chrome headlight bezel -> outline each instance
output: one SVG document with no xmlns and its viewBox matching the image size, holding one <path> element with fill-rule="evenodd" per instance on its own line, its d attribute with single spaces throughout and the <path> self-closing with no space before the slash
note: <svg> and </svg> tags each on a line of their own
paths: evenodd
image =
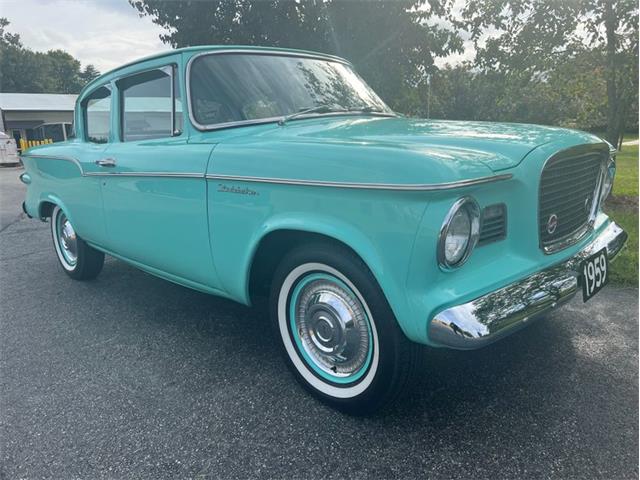
<svg viewBox="0 0 640 480">
<path fill-rule="evenodd" d="M 444 220 L 440 230 L 437 249 L 437 257 L 440 268 L 444 270 L 450 270 L 458 268 L 466 262 L 477 244 L 480 232 L 480 208 L 476 200 L 468 195 L 457 200 L 449 210 Z M 465 250 L 461 258 L 453 262 L 446 258 L 445 245 L 451 224 L 455 216 L 462 209 L 468 215 L 470 223 L 470 229 Z"/>
</svg>

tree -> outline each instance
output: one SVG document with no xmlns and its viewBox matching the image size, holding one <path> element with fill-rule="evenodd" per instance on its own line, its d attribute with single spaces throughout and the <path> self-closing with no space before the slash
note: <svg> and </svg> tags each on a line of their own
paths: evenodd
<svg viewBox="0 0 640 480">
<path fill-rule="evenodd" d="M 19 34 L 12 34 L 6 31 L 6 28 L 10 23 L 7 18 L 0 17 L 0 46 L 11 46 L 20 47 L 22 46 Z"/>
<path fill-rule="evenodd" d="M 401 108 L 425 80 L 426 74 L 435 70 L 434 59 L 462 49 L 461 40 L 455 32 L 431 22 L 436 16 L 444 14 L 440 0 L 297 0 L 217 0 L 208 2 L 148 0 L 128 0 L 143 15 L 150 15 L 154 22 L 168 31 L 159 38 L 164 42 L 176 47 L 204 44 L 260 45 L 306 49 L 335 54 L 351 60 L 359 72 L 393 108 Z"/>
<path fill-rule="evenodd" d="M 6 28 L 11 23 L 5 18 L 0 18 L 0 92 L 46 93 L 79 93 L 83 85 L 97 76 L 99 72 L 92 65 L 88 65 L 82 71 L 80 62 L 66 52 L 59 50 L 51 50 L 45 53 L 41 52 L 35 52 L 23 46 L 19 35 L 7 32 Z"/>
<path fill-rule="evenodd" d="M 606 86 L 606 139 L 616 146 L 623 130 L 631 98 L 637 93 L 638 51 L 638 9 L 635 0 L 583 0 L 561 1 L 535 0 L 467 0 L 461 12 L 452 19 L 453 24 L 469 31 L 477 49 L 476 66 L 485 71 L 497 71 L 507 75 L 519 77 L 523 83 L 545 81 L 552 72 L 577 56 L 593 52 L 600 52 L 599 63 L 592 66 L 602 69 Z"/>
<path fill-rule="evenodd" d="M 100 72 L 91 64 L 85 66 L 83 71 L 79 73 L 80 80 L 83 85 L 88 83 L 99 76 Z"/>
</svg>

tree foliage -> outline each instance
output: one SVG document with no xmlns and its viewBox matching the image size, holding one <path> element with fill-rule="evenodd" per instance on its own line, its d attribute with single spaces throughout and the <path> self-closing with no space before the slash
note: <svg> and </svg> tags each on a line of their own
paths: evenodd
<svg viewBox="0 0 640 480">
<path fill-rule="evenodd" d="M 638 103 L 637 63 L 638 47 L 637 6 L 630 0 L 468 0 L 461 5 L 453 0 L 235 0 L 197 1 L 129 0 L 132 6 L 167 30 L 160 38 L 174 47 L 204 44 L 264 45 L 307 49 L 333 53 L 351 60 L 359 72 L 395 110 L 424 117 L 430 109 L 432 117 L 527 122 L 560 125 L 593 130 L 608 130 L 607 137 L 614 143 L 625 126 L 637 125 Z M 434 59 L 462 50 L 460 35 L 464 30 L 475 44 L 477 55 L 473 61 L 454 67 L 435 68 Z M 432 78 L 431 88 L 425 82 L 428 75 Z"/>
<path fill-rule="evenodd" d="M 453 25 L 468 30 L 477 49 L 476 65 L 485 72 L 495 71 L 528 83 L 553 83 L 553 77 L 566 70 L 567 62 L 577 68 L 582 58 L 592 61 L 582 73 L 591 71 L 605 83 L 601 94 L 606 94 L 606 101 L 596 113 L 606 112 L 606 137 L 613 145 L 617 143 L 629 113 L 630 100 L 638 96 L 638 3 L 634 0 L 467 0 L 459 15 L 452 19 Z M 572 85 L 582 92 L 594 84 L 590 79 L 580 75 L 586 83 L 581 86 L 573 80 Z M 591 96 L 592 102 L 599 104 L 598 96 Z"/>
<path fill-rule="evenodd" d="M 59 50 L 51 50 L 45 53 L 41 52 L 35 52 L 23 46 L 19 35 L 8 32 L 9 21 L 5 18 L 0 18 L 0 92 L 42 93 L 78 93 L 86 83 L 100 74 L 93 65 L 88 65 L 82 70 L 80 62 L 66 52 Z"/>
<path fill-rule="evenodd" d="M 335 54 L 351 60 L 359 72 L 391 106 L 397 108 L 405 103 L 407 94 L 424 83 L 426 74 L 435 71 L 434 59 L 462 49 L 460 37 L 448 28 L 432 25 L 429 21 L 438 15 L 444 15 L 443 5 L 439 1 L 407 0 L 216 0 L 205 2 L 186 0 L 168 2 L 161 0 L 128 0 L 141 14 L 151 16 L 154 22 L 168 30 L 160 39 L 174 47 L 204 44 L 243 45 L 259 45 L 305 49 Z"/>
</svg>

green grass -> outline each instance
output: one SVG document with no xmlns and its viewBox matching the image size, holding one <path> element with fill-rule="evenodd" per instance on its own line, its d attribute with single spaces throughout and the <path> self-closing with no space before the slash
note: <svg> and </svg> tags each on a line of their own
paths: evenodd
<svg viewBox="0 0 640 480">
<path fill-rule="evenodd" d="M 638 156 L 638 145 L 632 146 L 624 146 L 622 151 L 617 154 L 616 161 L 617 169 L 613 192 L 613 196 L 625 196 L 638 198 L 638 169 L 639 165 Z"/>
<path fill-rule="evenodd" d="M 617 160 L 617 172 L 612 197 L 607 203 L 605 210 L 613 220 L 625 229 L 629 236 L 628 242 L 625 249 L 621 252 L 612 265 L 611 281 L 615 284 L 629 286 L 638 286 L 638 271 L 639 265 L 638 250 L 639 246 L 638 237 L 638 174 L 639 154 L 638 145 L 623 147 L 623 151 L 618 153 Z"/>
<path fill-rule="evenodd" d="M 610 281 L 614 284 L 625 286 L 638 286 L 638 271 L 639 263 L 638 250 L 639 246 L 638 239 L 638 211 L 626 211 L 618 209 L 610 209 L 607 212 L 615 222 L 625 229 L 629 237 L 626 247 L 622 251 L 615 259 L 611 265 L 611 274 Z"/>
</svg>

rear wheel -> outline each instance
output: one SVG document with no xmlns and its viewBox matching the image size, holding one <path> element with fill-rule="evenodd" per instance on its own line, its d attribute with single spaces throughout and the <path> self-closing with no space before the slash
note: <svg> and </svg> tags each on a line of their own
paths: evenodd
<svg viewBox="0 0 640 480">
<path fill-rule="evenodd" d="M 66 273 L 71 277 L 78 280 L 87 280 L 95 278 L 100 272 L 103 266 L 104 260 L 104 254 L 88 245 L 82 238 L 78 236 L 74 228 L 65 213 L 60 207 L 56 206 L 52 212 L 51 221 L 51 230 L 54 246 L 58 260 Z"/>
<path fill-rule="evenodd" d="M 272 318 L 287 363 L 299 382 L 317 397 L 334 407 L 353 414 L 367 414 L 383 407 L 395 399 L 405 386 L 415 367 L 419 353 L 419 347 L 406 339 L 373 276 L 363 262 L 348 249 L 329 244 L 318 244 L 294 250 L 283 259 L 275 274 L 270 298 Z"/>
</svg>

